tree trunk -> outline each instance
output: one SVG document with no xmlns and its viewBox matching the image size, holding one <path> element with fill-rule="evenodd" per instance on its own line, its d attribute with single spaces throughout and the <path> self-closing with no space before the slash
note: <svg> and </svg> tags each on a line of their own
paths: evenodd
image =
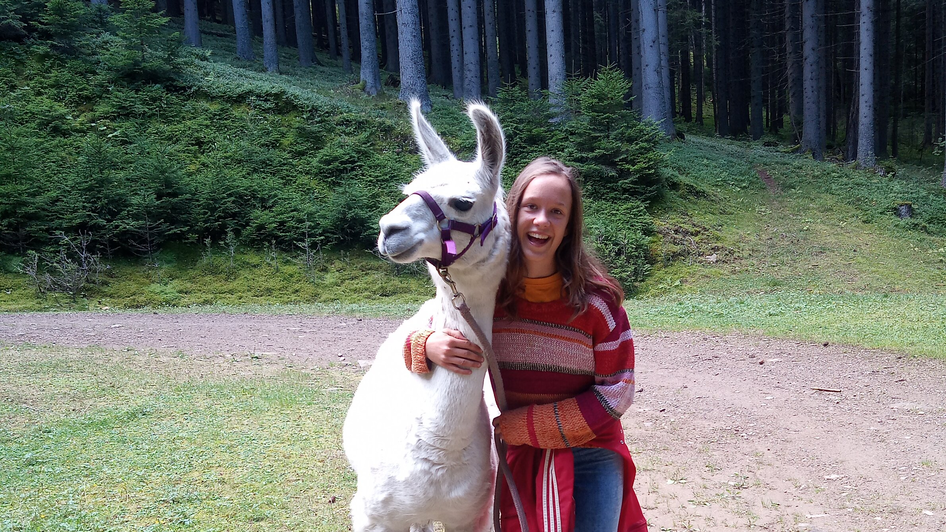
<svg viewBox="0 0 946 532">
<path fill-rule="evenodd" d="M 674 107 L 672 97 L 672 82 L 670 66 L 669 33 L 667 15 L 667 0 L 657 0 L 658 30 L 659 34 L 658 38 L 660 47 L 660 72 L 662 95 L 662 107 L 661 114 L 663 118 L 660 124 L 661 128 L 668 138 L 673 138 L 675 134 L 675 127 L 672 120 Z"/>
<path fill-rule="evenodd" d="M 339 52 L 335 29 L 340 19 L 336 14 L 336 8 L 334 0 L 327 0 L 324 4 L 324 8 L 326 28 L 326 34 L 330 58 L 334 59 L 339 56 Z"/>
<path fill-rule="evenodd" d="M 580 9 L 581 27 L 581 41 L 580 45 L 581 49 L 582 75 L 588 77 L 593 77 L 597 70 L 597 60 L 595 30 L 593 0 L 581 0 L 582 4 Z"/>
<path fill-rule="evenodd" d="M 397 0 L 397 9 L 400 75 L 400 88 L 399 99 L 406 102 L 415 99 L 420 101 L 422 109 L 426 112 L 431 109 L 431 102 L 426 81 L 426 77 L 421 38 L 420 18 L 417 0 Z"/>
<path fill-rule="evenodd" d="M 728 6 L 724 0 L 712 0 L 713 12 L 712 16 L 714 40 L 717 44 L 713 52 L 713 74 L 714 88 L 713 97 L 715 109 L 716 125 L 716 131 L 720 136 L 727 137 L 731 135 L 729 107 L 729 66 L 730 46 Z"/>
<path fill-rule="evenodd" d="M 467 100 L 476 100 L 480 98 L 481 90 L 481 72 L 477 4 L 476 0 L 461 0 L 461 14 L 463 57 L 463 97 Z"/>
<path fill-rule="evenodd" d="M 802 151 L 811 151 L 813 158 L 819 161 L 823 160 L 824 133 L 822 119 L 822 96 L 820 78 L 822 74 L 819 20 L 821 13 L 818 0 L 802 0 L 804 79 L 804 123 L 801 147 Z"/>
<path fill-rule="evenodd" d="M 729 100 L 729 118 L 730 132 L 732 136 L 748 134 L 750 101 L 748 62 L 749 55 L 748 50 L 749 38 L 747 34 L 748 26 L 742 22 L 748 18 L 747 0 L 729 0 L 727 9 L 728 47 L 729 54 L 727 58 L 729 76 L 727 80 Z"/>
<path fill-rule="evenodd" d="M 273 0 L 261 0 L 261 16 L 263 36 L 263 62 L 265 67 L 268 72 L 278 72 L 279 68 L 278 61 L 278 53 L 276 41 L 276 34 L 275 17 Z"/>
<path fill-rule="evenodd" d="M 608 64 L 617 65 L 620 63 L 619 50 L 620 49 L 619 42 L 620 31 L 619 24 L 619 0 L 610 0 L 607 2 L 608 10 L 607 14 L 608 16 L 607 35 L 608 45 Z"/>
<path fill-rule="evenodd" d="M 660 28 L 660 0 L 640 0 L 640 24 L 641 30 L 643 97 L 642 106 L 642 114 L 645 119 L 650 119 L 657 123 L 663 133 L 669 138 L 674 134 L 667 107 L 666 89 L 663 85 L 665 77 L 662 68 Z"/>
<path fill-rule="evenodd" d="M 358 0 L 340 0 L 346 3 L 345 11 L 347 24 L 347 31 L 350 55 L 351 62 L 360 62 L 360 46 L 352 46 L 354 42 L 360 40 L 359 17 L 357 4 Z"/>
<path fill-rule="evenodd" d="M 888 126 L 890 119 L 892 77 L 890 77 L 891 64 L 890 43 L 890 17 L 891 11 L 890 0 L 879 0 L 876 4 L 875 24 L 874 67 L 874 80 L 875 96 L 874 100 L 875 118 L 875 142 L 874 146 L 875 154 L 878 159 L 885 159 L 889 157 L 887 147 L 889 142 L 888 133 Z"/>
<path fill-rule="evenodd" d="M 698 8 L 700 15 L 698 28 L 694 30 L 692 36 L 694 55 L 694 71 L 693 76 L 696 89 L 695 93 L 696 99 L 696 113 L 695 120 L 698 125 L 704 125 L 703 116 L 704 112 L 703 105 L 705 100 L 704 89 L 705 85 L 704 74 L 704 70 L 705 58 L 704 54 L 705 46 L 705 19 L 704 4 L 702 0 L 692 0 L 695 8 Z"/>
<path fill-rule="evenodd" d="M 499 38 L 499 50 L 501 67 L 502 79 L 504 83 L 513 83 L 517 78 L 515 69 L 517 45 L 515 27 L 515 12 L 514 3 L 510 0 L 498 0 L 499 12 L 498 20 Z"/>
<path fill-rule="evenodd" d="M 794 139 L 796 143 L 800 141 L 804 114 L 804 76 L 801 31 L 801 0 L 785 0 L 785 23 L 789 110 L 789 117 L 794 133 Z"/>
<path fill-rule="evenodd" d="M 631 4 L 630 0 L 618 0 L 619 5 L 618 10 L 617 28 L 618 40 L 618 67 L 625 75 L 626 79 L 632 79 L 633 75 L 632 65 L 633 63 L 632 51 L 630 42 L 631 38 L 630 34 L 631 26 L 630 14 L 631 10 Z"/>
<path fill-rule="evenodd" d="M 447 0 L 447 6 L 449 33 L 452 76 L 453 90 L 454 97 L 459 99 L 463 98 L 464 92 L 463 69 L 463 53 L 461 15 L 460 14 L 459 0 Z"/>
<path fill-rule="evenodd" d="M 531 98 L 539 98 L 542 84 L 539 62 L 540 58 L 539 47 L 538 21 L 536 0 L 525 0 L 525 24 L 526 44 L 528 91 Z"/>
<path fill-rule="evenodd" d="M 556 114 L 564 112 L 565 102 L 564 88 L 566 76 L 563 10 L 562 0 L 545 0 L 546 34 L 548 65 L 547 69 L 548 73 L 550 100 L 552 107 Z"/>
<path fill-rule="evenodd" d="M 924 77 L 925 94 L 924 101 L 924 131 L 922 145 L 923 148 L 932 146 L 933 142 L 933 128 L 934 116 L 933 112 L 935 95 L 934 74 L 934 20 L 935 14 L 933 0 L 926 0 L 926 7 L 925 30 L 926 40 L 925 44 Z"/>
<path fill-rule="evenodd" d="M 855 73 L 858 51 L 856 40 L 858 20 L 857 8 L 843 12 L 829 12 L 823 9 L 823 22 L 819 28 L 822 32 L 822 75 L 819 80 L 822 85 L 822 103 L 824 111 L 822 115 L 822 125 L 828 139 L 835 143 L 838 137 L 838 129 L 839 114 L 836 109 L 843 108 L 844 102 L 857 102 L 857 81 L 850 75 Z M 850 137 L 856 139 L 857 135 L 856 117 Z M 851 161 L 855 157 L 856 147 L 850 154 Z M 819 3 L 824 7 L 824 0 Z M 851 64 L 845 66 L 846 61 Z"/>
<path fill-rule="evenodd" d="M 247 61 L 251 61 L 255 59 L 252 44 L 251 32 L 247 10 L 246 0 L 232 0 L 236 38 L 236 51 L 239 58 Z"/>
<path fill-rule="evenodd" d="M 657 0 L 639 0 L 640 16 L 640 26 L 642 62 L 642 96 L 641 109 L 643 117 L 658 122 L 662 119 L 661 112 L 662 89 L 660 85 L 660 52 L 657 7 Z"/>
<path fill-rule="evenodd" d="M 582 8 L 582 0 L 568 0 L 569 28 L 569 37 L 568 41 L 570 60 L 570 73 L 575 74 L 580 73 L 582 69 L 581 43 Z M 635 4 L 633 9 L 637 9 Z"/>
<path fill-rule="evenodd" d="M 485 0 L 483 6 L 483 12 L 485 40 L 485 51 L 487 82 L 487 94 L 491 97 L 496 97 L 501 83 L 500 74 L 500 66 L 498 48 L 498 38 L 495 0 Z"/>
<path fill-rule="evenodd" d="M 373 97 L 381 92 L 380 70 L 377 51 L 375 20 L 373 0 L 358 0 L 360 22 L 359 26 L 360 30 L 361 60 L 360 81 L 364 83 L 364 92 Z"/>
<path fill-rule="evenodd" d="M 592 0 L 591 4 L 592 8 L 589 14 L 591 23 L 595 54 L 594 61 L 596 68 L 608 64 L 608 42 L 607 27 L 605 22 L 606 18 L 606 7 L 603 0 Z"/>
<path fill-rule="evenodd" d="M 391 72 L 395 72 L 400 70 L 399 57 L 398 30 L 397 9 L 396 0 L 384 0 L 383 5 L 384 6 L 383 21 L 385 32 L 385 46 L 387 50 L 385 69 Z"/>
<path fill-rule="evenodd" d="M 343 70 L 347 73 L 351 74 L 352 70 L 349 38 L 348 21 L 345 0 L 337 0 L 338 19 L 340 26 L 340 49 L 341 53 Z M 334 32 L 334 27 L 330 27 L 330 33 Z"/>
<path fill-rule="evenodd" d="M 301 67 L 307 67 L 317 63 L 314 53 L 314 41 L 309 0 L 293 0 L 294 6 L 295 24 L 298 44 L 299 62 Z"/>
<path fill-rule="evenodd" d="M 184 0 L 184 30 L 186 43 L 193 47 L 201 47 L 202 45 L 199 23 L 199 18 L 197 4 L 197 0 Z"/>
<path fill-rule="evenodd" d="M 875 164 L 874 139 L 874 49 L 875 42 L 874 35 L 874 0 L 860 0 L 860 10 L 859 33 L 860 40 L 859 53 L 859 118 L 857 160 L 860 167 L 865 168 L 873 168 Z"/>
<path fill-rule="evenodd" d="M 763 75 L 764 71 L 763 54 L 763 17 L 762 0 L 752 0 L 749 19 L 751 24 L 750 31 L 751 46 L 750 53 L 750 83 L 751 87 L 750 94 L 751 109 L 750 120 L 750 135 L 753 140 L 759 140 L 764 133 L 763 114 Z"/>
<path fill-rule="evenodd" d="M 632 109 L 642 112 L 643 98 L 643 73 L 642 69 L 643 61 L 643 55 L 641 21 L 639 0 L 632 0 L 631 5 L 631 50 L 633 61 L 631 66 L 632 70 Z"/>
<path fill-rule="evenodd" d="M 899 148 L 899 122 L 901 105 L 903 97 L 902 76 L 904 56 L 902 38 L 902 19 L 901 0 L 896 0 L 895 15 L 895 23 L 896 27 L 895 34 L 894 71 L 894 87 L 892 119 L 891 144 L 891 154 L 894 159 L 898 158 Z"/>
<path fill-rule="evenodd" d="M 429 48 L 430 62 L 430 79 L 432 83 L 445 87 L 450 85 L 450 75 L 449 39 L 446 28 L 445 6 L 443 2 L 434 0 L 426 1 L 427 9 L 427 16 L 429 23 L 430 44 Z"/>
<path fill-rule="evenodd" d="M 276 31 L 276 41 L 278 46 L 287 46 L 288 44 L 286 28 L 285 11 L 284 0 L 274 0 L 274 11 Z"/>
<path fill-rule="evenodd" d="M 690 62 L 690 41 L 689 37 L 677 52 L 678 58 L 680 78 L 679 89 L 679 97 L 681 105 L 681 112 L 684 122 L 691 123 L 693 119 L 692 100 L 692 83 L 691 76 L 692 68 Z"/>
</svg>

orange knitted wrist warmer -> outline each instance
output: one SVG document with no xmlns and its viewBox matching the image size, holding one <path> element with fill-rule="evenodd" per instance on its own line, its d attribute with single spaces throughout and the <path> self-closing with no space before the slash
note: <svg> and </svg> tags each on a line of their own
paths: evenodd
<svg viewBox="0 0 946 532">
<path fill-rule="evenodd" d="M 430 373 L 431 369 L 429 362 L 426 356 L 426 342 L 429 336 L 436 331 L 427 329 L 411 332 L 405 341 L 403 353 L 406 368 L 413 373 L 422 374 Z"/>
</svg>

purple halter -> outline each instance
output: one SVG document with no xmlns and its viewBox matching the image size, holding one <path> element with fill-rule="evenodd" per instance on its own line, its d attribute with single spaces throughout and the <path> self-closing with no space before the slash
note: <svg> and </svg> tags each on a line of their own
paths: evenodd
<svg viewBox="0 0 946 532">
<path fill-rule="evenodd" d="M 447 219 L 443 211 L 427 191 L 417 191 L 412 193 L 421 197 L 435 217 L 440 228 L 442 253 L 440 260 L 432 259 L 427 259 L 432 265 L 438 268 L 446 268 L 455 262 L 467 252 L 478 236 L 482 247 L 487 236 L 498 223 L 497 208 L 494 202 L 492 216 L 484 223 L 475 225 L 456 220 Z M 472 235 L 469 242 L 458 254 L 456 242 L 452 239 L 451 231 L 458 231 Z"/>
</svg>

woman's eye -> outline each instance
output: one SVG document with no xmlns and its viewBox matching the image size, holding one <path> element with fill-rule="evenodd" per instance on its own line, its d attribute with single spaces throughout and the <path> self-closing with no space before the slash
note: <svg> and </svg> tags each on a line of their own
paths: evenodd
<svg viewBox="0 0 946 532">
<path fill-rule="evenodd" d="M 469 211 L 473 206 L 473 202 L 468 200 L 460 199 L 456 199 L 451 201 L 451 206 L 457 210 L 463 212 Z"/>
</svg>

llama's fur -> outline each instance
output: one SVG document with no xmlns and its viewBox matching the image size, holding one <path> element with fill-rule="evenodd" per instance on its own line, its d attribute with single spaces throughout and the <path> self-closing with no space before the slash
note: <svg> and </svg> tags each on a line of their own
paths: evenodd
<svg viewBox="0 0 946 532">
<path fill-rule="evenodd" d="M 491 431 L 482 393 L 487 364 L 464 376 L 437 367 L 424 376 L 407 371 L 402 352 L 409 332 L 426 328 L 459 330 L 474 342 L 476 335 L 452 304 L 452 292 L 433 267 L 428 265 L 438 296 L 424 304 L 417 314 L 403 323 L 380 347 L 374 363 L 358 387 L 344 425 L 344 450 L 358 477 L 358 488 L 351 505 L 354 532 L 432 530 L 430 522 L 441 522 L 449 532 L 481 532 L 491 529 L 493 474 L 490 457 Z M 440 229 L 427 206 L 413 191 L 424 190 L 435 199 L 448 218 L 476 224 L 489 220 L 495 203 L 498 208 L 498 223 L 481 246 L 478 241 L 448 270 L 486 337 L 490 340 L 495 296 L 506 266 L 511 226 L 504 206 L 500 175 L 505 153 L 503 134 L 496 117 L 483 105 L 471 104 L 467 111 L 477 130 L 477 157 L 471 162 L 458 162 L 420 112 L 420 105 L 411 103 L 412 126 L 426 167 L 404 189 L 407 198 L 380 221 L 379 250 L 397 263 L 441 257 Z M 459 249 L 465 247 L 469 234 L 453 232 Z M 473 207 L 465 212 L 455 208 L 456 200 L 473 201 Z"/>
</svg>

